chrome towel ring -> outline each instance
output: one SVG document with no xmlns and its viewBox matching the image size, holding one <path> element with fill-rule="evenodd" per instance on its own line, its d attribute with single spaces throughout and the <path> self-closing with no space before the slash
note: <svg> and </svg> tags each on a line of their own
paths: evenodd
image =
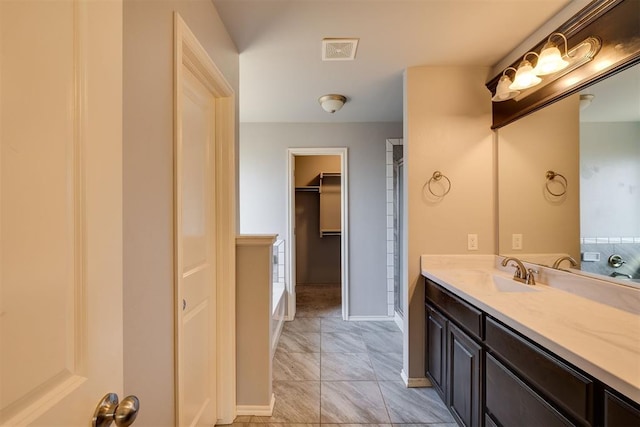
<svg viewBox="0 0 640 427">
<path fill-rule="evenodd" d="M 444 175 L 439 171 L 436 170 L 428 181 L 426 185 L 429 191 L 432 195 L 436 197 L 441 198 L 445 196 L 450 192 L 451 188 L 451 182 L 448 177 Z M 435 192 L 432 186 L 433 184 L 441 181 L 441 179 L 446 180 L 446 188 L 443 184 L 443 190 L 441 193 Z"/>
<path fill-rule="evenodd" d="M 546 171 L 546 181 L 545 186 L 547 191 L 552 195 L 557 197 L 565 195 L 567 190 L 568 185 L 568 181 L 563 175 L 550 170 Z M 554 181 L 558 182 L 562 186 L 562 190 L 558 192 L 555 192 L 550 189 L 549 184 Z"/>
</svg>

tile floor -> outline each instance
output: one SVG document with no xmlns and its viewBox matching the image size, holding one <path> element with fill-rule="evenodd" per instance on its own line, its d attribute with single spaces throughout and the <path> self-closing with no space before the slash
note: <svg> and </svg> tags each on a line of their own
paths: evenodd
<svg viewBox="0 0 640 427">
<path fill-rule="evenodd" d="M 349 322 L 341 320 L 340 287 L 323 285 L 299 285 L 297 295 L 297 320 L 285 323 L 273 363 L 273 387 L 276 399 L 273 415 L 269 417 L 238 417 L 234 424 L 246 427 L 258 424 L 262 427 L 288 427 L 343 424 L 414 427 L 418 426 L 455 427 L 455 422 L 435 391 L 430 388 L 406 388 L 400 377 L 402 362 L 402 335 L 394 322 Z"/>
</svg>

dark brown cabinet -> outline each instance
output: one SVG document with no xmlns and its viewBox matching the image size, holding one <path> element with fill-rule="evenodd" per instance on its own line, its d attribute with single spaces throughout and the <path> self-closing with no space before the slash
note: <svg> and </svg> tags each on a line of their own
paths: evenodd
<svg viewBox="0 0 640 427">
<path fill-rule="evenodd" d="M 447 348 L 447 400 L 450 410 L 460 425 L 467 426 L 480 426 L 482 417 L 481 398 L 482 387 L 481 378 L 482 347 L 451 322 L 448 327 Z"/>
<path fill-rule="evenodd" d="M 623 396 L 528 338 L 475 307 L 433 281 L 426 279 L 425 286 L 426 323 L 425 332 L 425 362 L 426 374 L 430 379 L 460 426 L 508 427 L 513 426 L 568 426 L 640 427 L 640 405 Z"/>
<path fill-rule="evenodd" d="M 446 339 L 447 319 L 437 311 L 428 305 L 426 308 L 426 340 L 427 344 L 426 361 L 426 366 L 428 374 L 433 384 L 443 400 L 446 400 L 445 394 L 446 368 Z"/>
<path fill-rule="evenodd" d="M 487 316 L 485 329 L 486 333 L 485 344 L 488 351 L 498 356 L 508 367 L 546 399 L 562 410 L 578 425 L 593 425 L 594 421 L 593 396 L 594 381 L 582 374 L 548 352 L 530 342 L 515 332 L 491 318 Z"/>
<path fill-rule="evenodd" d="M 482 347 L 480 343 L 482 330 L 482 313 L 470 305 L 433 283 L 427 282 L 426 324 L 426 372 L 460 426 L 477 427 L 482 425 Z"/>
<path fill-rule="evenodd" d="M 523 382 L 498 360 L 489 354 L 486 354 L 486 406 L 487 416 L 498 425 L 507 426 L 535 427 L 544 426 L 549 427 L 574 425 L 565 418 L 534 391 Z"/>
<path fill-rule="evenodd" d="M 615 395 L 608 390 L 605 390 L 604 395 L 604 427 L 635 427 L 640 426 L 640 410 Z"/>
</svg>

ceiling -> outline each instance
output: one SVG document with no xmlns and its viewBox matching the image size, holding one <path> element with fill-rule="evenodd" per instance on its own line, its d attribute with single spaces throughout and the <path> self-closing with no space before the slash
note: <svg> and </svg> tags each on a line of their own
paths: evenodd
<svg viewBox="0 0 640 427">
<path fill-rule="evenodd" d="M 288 0 L 212 0 L 240 53 L 240 122 L 402 122 L 402 73 L 405 68 L 414 66 L 467 65 L 492 66 L 567 4 L 569 0 Z M 360 38 L 355 61 L 321 61 L 322 39 L 327 37 L 338 38 Z M 329 93 L 344 94 L 348 99 L 343 109 L 333 114 L 323 111 L 317 101 L 320 96 Z"/>
</svg>

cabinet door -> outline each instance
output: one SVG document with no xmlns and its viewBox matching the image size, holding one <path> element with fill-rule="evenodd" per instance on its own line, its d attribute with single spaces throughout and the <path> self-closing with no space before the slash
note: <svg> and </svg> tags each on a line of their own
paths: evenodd
<svg viewBox="0 0 640 427">
<path fill-rule="evenodd" d="M 450 322 L 447 331 L 447 361 L 448 367 L 447 390 L 447 403 L 454 416 L 460 425 L 469 427 L 481 425 L 481 407 L 482 397 L 481 370 L 482 348 L 460 329 Z"/>
<path fill-rule="evenodd" d="M 426 363 L 427 373 L 441 397 L 445 400 L 446 394 L 446 334 L 447 320 L 437 311 L 427 305 L 426 308 Z"/>
<path fill-rule="evenodd" d="M 640 426 L 640 411 L 621 399 L 606 390 L 605 393 L 604 418 L 604 426 L 607 427 Z"/>
</svg>

